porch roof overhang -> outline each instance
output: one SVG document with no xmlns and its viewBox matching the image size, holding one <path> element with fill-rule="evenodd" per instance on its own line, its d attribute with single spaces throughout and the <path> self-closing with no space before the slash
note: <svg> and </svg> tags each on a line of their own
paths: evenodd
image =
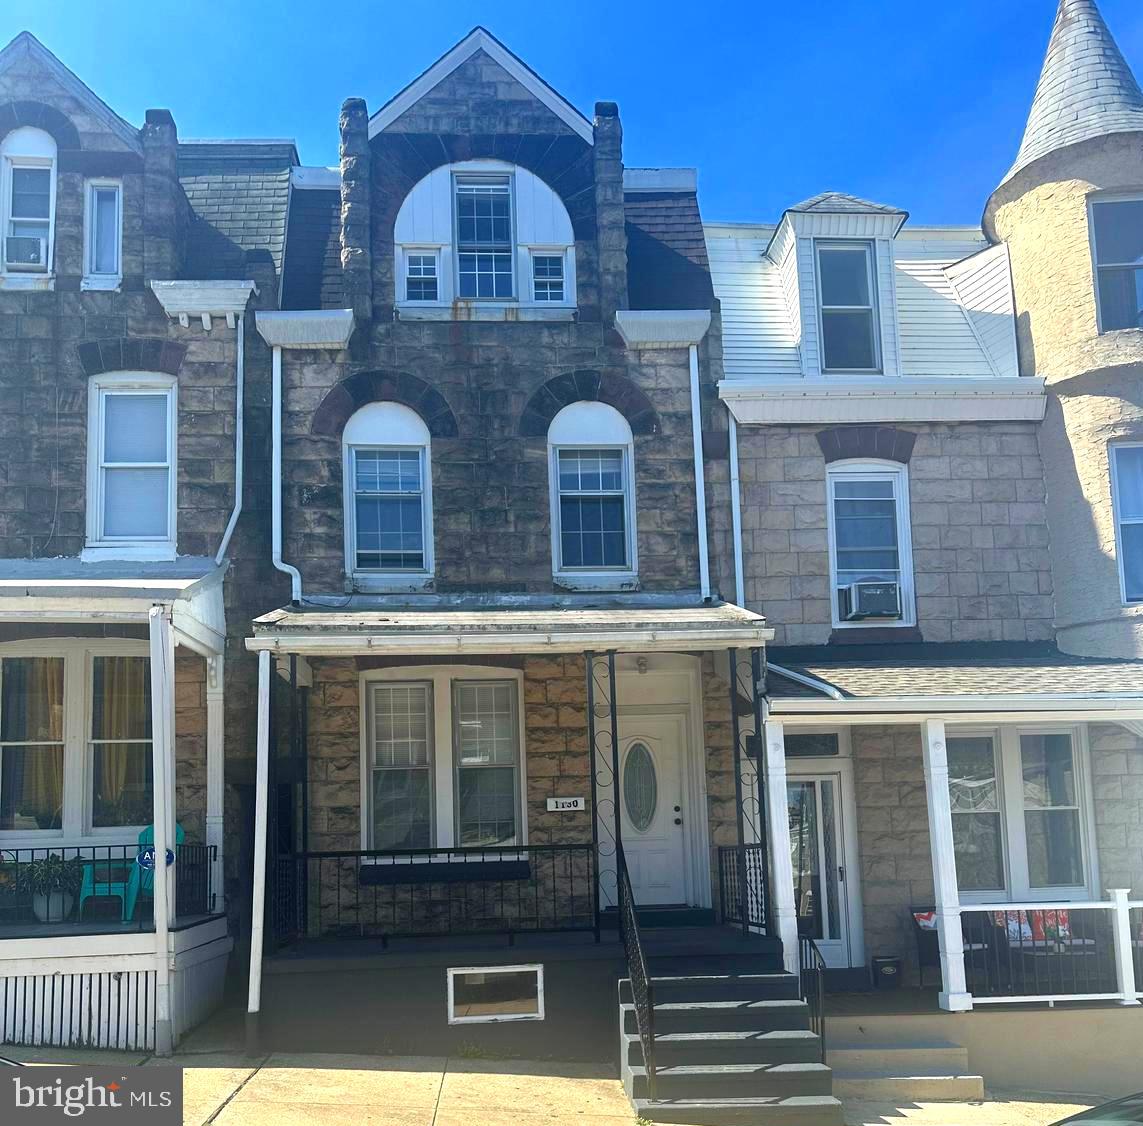
<svg viewBox="0 0 1143 1126">
<path fill-rule="evenodd" d="M 151 608 L 159 605 L 169 610 L 178 641 L 206 657 L 222 654 L 225 643 L 225 617 L 222 582 L 227 564 L 217 565 L 211 557 L 184 556 L 168 562 L 105 561 L 86 563 L 74 558 L 0 560 L 0 623 L 101 623 L 146 624 Z"/>
<path fill-rule="evenodd" d="M 669 652 L 758 647 L 774 636 L 762 616 L 728 603 L 684 606 L 634 602 L 610 606 L 560 603 L 545 606 L 474 608 L 462 605 L 423 606 L 383 609 L 375 605 L 336 608 L 310 605 L 284 607 L 255 620 L 253 636 L 246 639 L 247 649 L 313 656 L 483 654 L 604 651 L 641 652 Z"/>
<path fill-rule="evenodd" d="M 808 720 L 862 723 L 919 721 L 928 718 L 944 718 L 964 722 L 988 719 L 1026 720 L 1039 715 L 1063 722 L 1096 720 L 1143 725 L 1143 660 L 1080 657 L 1064 654 L 1049 645 L 922 644 L 871 647 L 859 659 L 845 653 L 845 646 L 770 651 L 779 670 L 772 668 L 767 684 L 773 718 L 801 722 Z M 795 677 L 782 675 L 787 668 Z"/>
</svg>

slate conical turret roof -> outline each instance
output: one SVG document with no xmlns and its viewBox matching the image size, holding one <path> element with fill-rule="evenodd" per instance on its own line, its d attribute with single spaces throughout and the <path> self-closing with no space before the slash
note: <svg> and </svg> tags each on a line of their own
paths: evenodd
<svg viewBox="0 0 1143 1126">
<path fill-rule="evenodd" d="M 1115 42 L 1094 0 L 1061 0 L 1019 153 L 1005 180 L 1044 155 L 1076 143 L 1109 134 L 1143 130 L 1143 92 Z"/>
</svg>

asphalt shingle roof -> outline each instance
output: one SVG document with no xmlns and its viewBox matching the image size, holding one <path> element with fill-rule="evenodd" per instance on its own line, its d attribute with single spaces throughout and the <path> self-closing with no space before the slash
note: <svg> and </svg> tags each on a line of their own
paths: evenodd
<svg viewBox="0 0 1143 1126">
<path fill-rule="evenodd" d="M 253 250 L 269 251 L 277 271 L 281 271 L 285 241 L 291 166 L 297 163 L 297 154 L 291 142 L 261 143 L 230 143 L 190 142 L 179 144 L 179 178 L 192 212 L 188 233 L 183 277 L 190 279 L 234 279 L 247 277 L 246 252 Z"/>
<path fill-rule="evenodd" d="M 1082 141 L 1119 132 L 1143 131 L 1143 93 L 1093 0 L 1061 0 L 1021 145 L 1015 162 L 1005 178 L 1005 182 L 1030 163 L 1052 152 Z"/>
<path fill-rule="evenodd" d="M 894 206 L 877 203 L 844 193 L 830 191 L 818 194 L 788 208 L 791 212 L 854 213 L 876 212 L 901 215 L 906 213 Z"/>
<path fill-rule="evenodd" d="M 624 196 L 628 247 L 628 296 L 631 309 L 691 309 L 712 307 L 713 294 L 705 236 L 696 194 L 692 192 L 664 192 L 629 192 Z"/>
<path fill-rule="evenodd" d="M 287 234 L 282 299 L 282 309 L 344 308 L 346 303 L 342 281 L 340 255 L 340 192 L 335 190 L 295 188 L 291 198 Z"/>
</svg>

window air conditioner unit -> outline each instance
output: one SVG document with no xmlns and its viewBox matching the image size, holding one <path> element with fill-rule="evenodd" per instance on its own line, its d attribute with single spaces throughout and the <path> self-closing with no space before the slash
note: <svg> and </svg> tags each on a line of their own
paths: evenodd
<svg viewBox="0 0 1143 1126">
<path fill-rule="evenodd" d="M 47 240 L 36 236 L 8 236 L 5 240 L 5 263 L 8 271 L 47 272 Z"/>
<path fill-rule="evenodd" d="M 898 583 L 889 581 L 861 581 L 839 588 L 839 602 L 842 619 L 849 621 L 873 618 L 884 619 L 899 619 L 901 615 L 900 588 Z"/>
</svg>

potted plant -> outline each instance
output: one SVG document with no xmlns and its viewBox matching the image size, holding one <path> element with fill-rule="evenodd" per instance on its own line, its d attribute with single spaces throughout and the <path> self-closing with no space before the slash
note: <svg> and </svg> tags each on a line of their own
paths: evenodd
<svg viewBox="0 0 1143 1126">
<path fill-rule="evenodd" d="M 63 921 L 70 915 L 83 878 L 83 860 L 79 856 L 66 860 L 53 852 L 46 856 L 29 862 L 21 873 L 23 886 L 31 893 L 33 914 L 42 923 Z"/>
</svg>

